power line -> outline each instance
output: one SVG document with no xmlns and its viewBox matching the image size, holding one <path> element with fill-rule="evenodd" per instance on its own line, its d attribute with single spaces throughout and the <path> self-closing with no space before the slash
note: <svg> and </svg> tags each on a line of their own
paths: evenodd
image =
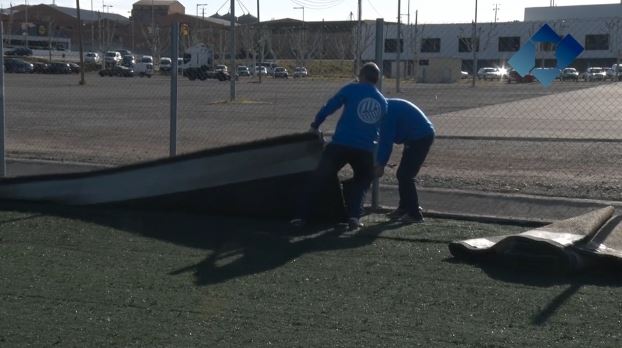
<svg viewBox="0 0 622 348">
<path fill-rule="evenodd" d="M 379 17 L 383 17 L 383 16 L 375 7 L 370 0 L 367 0 L 367 1 L 371 8 L 375 11 L 378 16 Z"/>
</svg>

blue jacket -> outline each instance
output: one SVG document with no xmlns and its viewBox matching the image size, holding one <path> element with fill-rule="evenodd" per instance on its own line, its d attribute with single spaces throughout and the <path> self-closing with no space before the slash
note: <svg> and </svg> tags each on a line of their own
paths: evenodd
<svg viewBox="0 0 622 348">
<path fill-rule="evenodd" d="M 435 135 L 435 130 L 433 125 L 423 112 L 414 104 L 406 100 L 394 98 L 388 98 L 388 112 L 382 123 L 377 159 L 377 163 L 382 166 L 386 165 L 392 152 L 393 143 L 399 144 Z"/>
<path fill-rule="evenodd" d="M 374 85 L 366 83 L 351 83 L 344 87 L 323 106 L 316 116 L 314 122 L 310 125 L 317 129 L 327 117 L 343 106 L 343 112 L 337 124 L 335 132 L 331 142 L 333 143 L 373 152 L 377 144 L 381 122 L 384 116 L 387 112 L 388 105 L 386 99 Z"/>
</svg>

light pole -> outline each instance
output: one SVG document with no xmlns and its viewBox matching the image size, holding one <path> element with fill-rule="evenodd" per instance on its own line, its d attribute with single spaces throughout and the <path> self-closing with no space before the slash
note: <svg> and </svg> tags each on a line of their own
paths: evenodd
<svg viewBox="0 0 622 348">
<path fill-rule="evenodd" d="M 151 21 L 152 41 L 152 57 L 156 57 L 155 53 L 156 49 L 155 40 L 155 11 L 154 2 L 155 1 L 151 0 Z"/>
<path fill-rule="evenodd" d="M 305 7 L 303 6 L 299 6 L 301 7 L 293 7 L 293 9 L 301 9 L 302 11 L 302 31 L 301 38 L 302 36 L 301 43 L 301 55 L 303 66 L 304 64 L 304 53 L 305 37 L 304 33 L 305 29 Z"/>
<path fill-rule="evenodd" d="M 477 51 L 479 47 L 479 39 L 477 36 L 477 18 L 478 6 L 478 2 L 479 1 L 475 0 L 475 15 L 473 25 L 473 30 L 471 43 L 471 47 L 473 55 L 473 63 L 472 70 L 473 76 L 472 83 L 472 87 L 475 87 L 477 76 L 477 70 L 478 66 L 477 61 Z"/>
</svg>

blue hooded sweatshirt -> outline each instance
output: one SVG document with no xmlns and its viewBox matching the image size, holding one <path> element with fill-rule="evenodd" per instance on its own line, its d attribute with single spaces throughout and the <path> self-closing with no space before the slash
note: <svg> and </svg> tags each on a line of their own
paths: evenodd
<svg viewBox="0 0 622 348">
<path fill-rule="evenodd" d="M 406 100 L 394 98 L 388 98 L 388 112 L 382 123 L 377 159 L 377 163 L 382 166 L 386 165 L 392 152 L 393 144 L 402 144 L 408 141 L 416 140 L 430 136 L 435 136 L 435 130 L 433 125 L 423 112 L 414 104 Z"/>
<path fill-rule="evenodd" d="M 337 124 L 335 132 L 331 142 L 332 143 L 373 152 L 377 144 L 381 122 L 387 111 L 388 105 L 386 99 L 374 85 L 367 83 L 351 83 L 344 87 L 323 106 L 316 116 L 314 122 L 310 125 L 317 129 L 327 117 L 343 106 L 343 112 Z"/>
</svg>

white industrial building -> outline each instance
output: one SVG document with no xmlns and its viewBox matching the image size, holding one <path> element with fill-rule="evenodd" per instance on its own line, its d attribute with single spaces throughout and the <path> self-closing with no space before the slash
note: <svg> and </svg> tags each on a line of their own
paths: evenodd
<svg viewBox="0 0 622 348">
<path fill-rule="evenodd" d="M 504 66 L 513 55 L 545 23 L 552 27 L 559 35 L 571 35 L 586 48 L 573 65 L 583 72 L 588 66 L 610 66 L 622 58 L 622 3 L 612 5 L 601 5 L 531 8 L 525 10 L 526 21 L 520 22 L 477 23 L 476 35 L 479 48 L 476 52 L 478 66 Z M 435 60 L 451 58 L 461 60 L 461 70 L 471 71 L 474 55 L 472 49 L 473 23 L 464 24 L 430 24 L 401 26 L 401 40 L 403 47 L 400 59 L 402 63 L 402 73 L 407 76 L 413 76 L 415 67 L 419 69 Z M 397 50 L 397 23 L 387 23 L 385 27 L 384 60 L 385 75 L 394 76 L 396 70 Z M 375 56 L 375 21 L 366 21 L 362 33 L 362 60 L 373 60 Z M 555 48 L 550 45 L 542 45 L 537 52 L 537 66 L 555 66 Z"/>
</svg>

